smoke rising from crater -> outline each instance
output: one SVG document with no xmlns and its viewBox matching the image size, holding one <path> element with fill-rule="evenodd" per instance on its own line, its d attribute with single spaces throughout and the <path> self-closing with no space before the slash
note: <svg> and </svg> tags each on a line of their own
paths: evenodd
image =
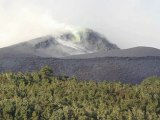
<svg viewBox="0 0 160 120">
<path fill-rule="evenodd" d="M 158 0 L 104 0 L 31 0 L 0 0 L 0 43 L 1 41 L 0 47 L 6 46 L 31 39 L 49 34 L 65 29 L 69 29 L 73 28 L 70 25 L 83 27 L 90 28 L 105 35 L 111 42 L 116 43 L 122 48 L 127 48 L 137 46 L 148 46 L 160 48 L 160 33 L 159 35 L 160 27 L 160 7 L 159 9 L 160 1 Z"/>
</svg>

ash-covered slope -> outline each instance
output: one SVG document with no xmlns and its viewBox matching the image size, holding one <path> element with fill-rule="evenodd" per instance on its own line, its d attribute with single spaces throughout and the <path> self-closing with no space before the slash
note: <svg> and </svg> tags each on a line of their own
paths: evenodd
<svg viewBox="0 0 160 120">
<path fill-rule="evenodd" d="M 30 71 L 39 70 L 42 66 L 47 65 L 48 65 L 53 68 L 55 75 L 60 75 L 75 76 L 80 80 L 90 80 L 101 81 L 105 80 L 112 81 L 116 80 L 119 81 L 126 83 L 135 83 L 133 84 L 139 83 L 144 79 L 151 76 L 160 76 L 160 57 L 156 57 L 152 56 L 153 57 L 107 57 L 101 58 L 81 59 L 68 59 L 62 60 L 64 59 L 44 58 L 10 58 L 6 58 L 0 59 L 0 72 L 9 71 L 17 72 L 20 71 L 24 72 L 25 71 Z"/>
<path fill-rule="evenodd" d="M 25 42 L 8 47 L 0 49 L 0 58 L 13 56 L 17 56 L 17 57 L 21 56 L 26 57 L 24 56 L 34 57 L 32 56 L 47 57 L 58 57 L 56 58 L 63 57 L 72 55 L 83 54 L 92 53 L 100 51 L 106 51 L 115 49 L 119 49 L 116 45 L 111 43 L 102 35 L 90 29 L 76 29 L 78 30 L 71 31 L 67 31 L 53 35 L 50 35 L 38 38 Z"/>
<path fill-rule="evenodd" d="M 94 58 L 109 57 L 143 57 L 156 56 L 160 56 L 160 50 L 156 48 L 148 47 L 133 47 L 135 48 L 124 49 L 118 50 L 102 51 L 94 53 L 87 54 L 77 55 L 70 56 L 66 57 L 63 58 L 65 59 L 85 59 Z"/>
<path fill-rule="evenodd" d="M 0 72 L 9 71 L 17 72 L 20 71 L 28 71 L 39 70 L 42 66 L 47 65 L 48 65 L 53 68 L 55 74 L 58 75 L 62 75 L 64 74 L 70 76 L 75 76 L 81 80 L 94 80 L 98 81 L 107 80 L 118 80 L 127 83 L 139 83 L 144 79 L 151 76 L 160 76 L 160 50 L 154 48 L 144 47 L 136 47 L 138 48 L 133 48 L 124 50 L 120 50 L 107 52 L 101 52 L 93 54 L 75 56 L 71 56 L 70 59 L 62 59 L 48 58 L 27 56 L 15 57 L 4 57 L 0 59 Z"/>
</svg>

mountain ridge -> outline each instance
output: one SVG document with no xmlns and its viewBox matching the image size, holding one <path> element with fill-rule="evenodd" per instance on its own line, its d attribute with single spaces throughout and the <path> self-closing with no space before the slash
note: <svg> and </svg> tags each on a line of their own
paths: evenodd
<svg viewBox="0 0 160 120">
<path fill-rule="evenodd" d="M 106 51 L 97 52 L 88 54 L 76 55 L 65 57 L 63 58 L 66 59 L 85 59 L 94 58 L 109 57 L 143 57 L 156 56 L 160 56 L 160 49 L 155 48 L 151 47 L 140 46 L 136 47 L 125 49 L 114 50 Z"/>
</svg>

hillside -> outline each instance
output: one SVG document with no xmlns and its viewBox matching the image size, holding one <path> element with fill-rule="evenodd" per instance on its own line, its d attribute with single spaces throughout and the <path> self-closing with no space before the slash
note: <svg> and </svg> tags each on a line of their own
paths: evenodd
<svg viewBox="0 0 160 120">
<path fill-rule="evenodd" d="M 108 81 L 118 80 L 125 83 L 139 83 L 144 79 L 151 76 L 160 76 L 160 70 L 159 72 L 160 66 L 160 57 L 155 57 L 151 56 L 153 57 L 105 57 L 101 58 L 83 59 L 64 59 L 44 58 L 12 58 L 6 58 L 0 59 L 0 72 L 9 71 L 15 71 L 13 72 L 23 71 L 21 72 L 39 70 L 42 66 L 47 65 L 48 65 L 53 68 L 56 75 L 60 75 L 64 74 L 68 76 L 73 76 L 75 75 L 78 79 L 83 80 L 90 80 L 101 81 L 110 80 Z"/>
</svg>

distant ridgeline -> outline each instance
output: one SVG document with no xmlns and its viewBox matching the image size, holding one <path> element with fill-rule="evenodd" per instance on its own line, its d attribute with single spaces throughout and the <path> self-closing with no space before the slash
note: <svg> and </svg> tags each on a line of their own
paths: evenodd
<svg viewBox="0 0 160 120">
<path fill-rule="evenodd" d="M 54 72 L 50 67 L 44 66 L 40 71 L 28 73 L 20 73 L 22 72 L 14 73 L 0 73 L 0 118 L 6 120 L 13 119 L 20 120 L 24 119 L 29 120 L 33 119 L 34 120 L 72 120 L 85 120 L 83 119 L 104 120 L 112 119 L 121 120 L 148 120 L 156 120 L 160 119 L 160 77 L 155 77 L 149 78 L 145 80 L 138 85 L 124 84 L 117 82 L 111 82 L 103 81 L 105 82 L 85 81 L 78 81 L 75 77 L 69 78 L 67 76 L 63 76 L 55 77 Z"/>
</svg>

